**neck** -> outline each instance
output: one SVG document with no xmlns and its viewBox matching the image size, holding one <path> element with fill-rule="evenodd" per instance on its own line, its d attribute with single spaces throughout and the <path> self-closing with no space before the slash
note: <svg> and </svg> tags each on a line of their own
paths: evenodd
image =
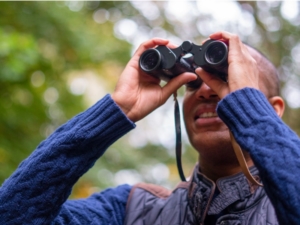
<svg viewBox="0 0 300 225">
<path fill-rule="evenodd" d="M 229 176 L 242 172 L 241 168 L 236 158 L 229 161 L 223 160 L 222 161 L 218 160 L 210 159 L 212 160 L 206 159 L 203 157 L 199 156 L 199 169 L 200 169 L 202 174 L 203 174 L 215 182 L 220 178 Z M 245 159 L 247 163 L 247 166 L 250 167 L 254 165 L 253 162 L 249 156 L 249 155 L 244 153 Z"/>
</svg>

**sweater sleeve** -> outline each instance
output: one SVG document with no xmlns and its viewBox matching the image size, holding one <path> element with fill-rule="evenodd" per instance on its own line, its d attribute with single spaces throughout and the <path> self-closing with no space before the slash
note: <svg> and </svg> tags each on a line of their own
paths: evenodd
<svg viewBox="0 0 300 225">
<path fill-rule="evenodd" d="M 249 152 L 255 164 L 259 170 L 264 187 L 275 209 L 280 224 L 298 224 L 300 216 L 300 184 L 299 180 L 300 176 L 300 140 L 297 134 L 290 129 L 277 115 L 265 96 L 258 90 L 249 88 L 245 88 L 232 93 L 225 97 L 219 104 L 217 110 L 220 117 L 227 125 L 235 137 L 241 148 Z"/>
<path fill-rule="evenodd" d="M 113 142 L 135 127 L 135 124 L 131 122 L 114 102 L 109 95 L 107 95 L 93 106 L 82 113 L 76 116 L 60 127 L 44 141 L 43 141 L 31 155 L 21 163 L 17 169 L 3 184 L 0 189 L 0 223 L 8 225 L 11 224 L 51 224 L 54 220 L 58 224 L 94 224 L 87 222 L 80 221 L 77 223 L 69 223 L 70 215 L 76 215 L 78 210 L 83 215 L 92 209 L 86 206 L 90 204 L 95 204 L 95 212 L 98 207 L 104 216 L 107 210 L 116 210 L 116 214 L 124 214 L 126 201 L 128 195 L 131 187 L 127 184 L 114 189 L 110 189 L 105 192 L 97 194 L 85 200 L 72 201 L 65 203 L 71 191 L 72 187 L 76 182 L 87 170 L 93 166 L 95 162 Z M 77 218 L 85 219 L 85 217 L 78 216 Z M 112 216 L 112 212 L 106 215 Z M 98 215 L 99 219 L 102 215 Z"/>
</svg>

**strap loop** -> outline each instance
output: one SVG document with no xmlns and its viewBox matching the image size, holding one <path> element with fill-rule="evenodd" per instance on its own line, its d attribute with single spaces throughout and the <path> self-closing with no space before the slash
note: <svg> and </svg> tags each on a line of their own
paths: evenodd
<svg viewBox="0 0 300 225">
<path fill-rule="evenodd" d="M 229 131 L 232 144 L 232 145 L 242 171 L 248 180 L 253 184 L 255 184 L 259 186 L 264 186 L 256 180 L 252 175 L 249 170 L 245 159 L 242 151 L 240 147 L 236 141 L 231 131 Z"/>
</svg>

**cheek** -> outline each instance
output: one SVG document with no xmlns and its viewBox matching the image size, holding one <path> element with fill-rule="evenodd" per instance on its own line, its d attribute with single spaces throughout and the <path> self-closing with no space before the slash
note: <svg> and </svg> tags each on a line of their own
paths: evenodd
<svg viewBox="0 0 300 225">
<path fill-rule="evenodd" d="M 189 115 L 189 112 L 191 112 L 191 108 L 187 101 L 184 101 L 182 106 L 183 116 L 184 121 L 185 123 Z"/>
<path fill-rule="evenodd" d="M 185 98 L 183 102 L 182 108 L 183 114 L 182 112 L 183 116 L 183 120 L 187 131 L 188 133 L 191 128 L 191 121 L 190 121 L 193 116 L 192 115 L 192 111 L 193 113 L 192 108 L 193 104 L 190 98 Z"/>
<path fill-rule="evenodd" d="M 191 94 L 187 93 L 186 93 L 183 100 L 183 104 L 182 109 L 183 107 L 183 112 L 186 113 L 190 111 L 193 104 L 192 102 L 192 98 Z"/>
</svg>

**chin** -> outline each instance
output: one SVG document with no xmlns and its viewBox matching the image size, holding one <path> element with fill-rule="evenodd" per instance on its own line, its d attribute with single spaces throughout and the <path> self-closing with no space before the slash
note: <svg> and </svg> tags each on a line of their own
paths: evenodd
<svg viewBox="0 0 300 225">
<path fill-rule="evenodd" d="M 210 152 L 214 152 L 214 153 L 222 151 L 223 152 L 228 152 L 228 150 L 232 151 L 232 146 L 230 136 L 227 128 L 226 130 L 220 131 L 208 131 L 204 133 L 193 136 L 193 138 L 190 138 L 191 145 L 201 154 L 201 152 L 205 154 L 205 153 Z"/>
</svg>

